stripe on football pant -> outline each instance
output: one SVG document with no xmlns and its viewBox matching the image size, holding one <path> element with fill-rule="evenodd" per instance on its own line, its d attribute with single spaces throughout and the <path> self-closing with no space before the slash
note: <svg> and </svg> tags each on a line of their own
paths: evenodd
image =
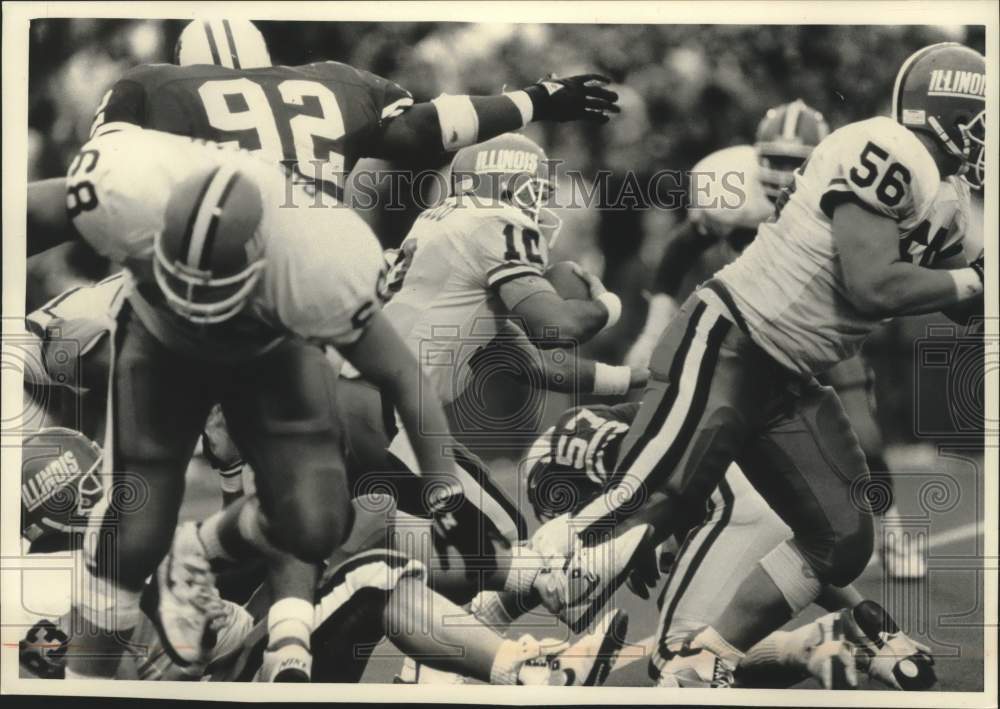
<svg viewBox="0 0 1000 709">
<path fill-rule="evenodd" d="M 622 507 L 629 508 L 644 489 L 657 490 L 687 449 L 703 413 L 707 402 L 722 340 L 732 324 L 714 309 L 708 309 L 702 301 L 696 306 L 670 368 L 668 387 L 649 423 L 631 448 L 626 452 L 616 470 L 614 488 L 626 483 L 630 488 L 625 496 L 610 490 L 586 506 L 576 516 L 588 527 L 602 525 Z"/>
<path fill-rule="evenodd" d="M 735 501 L 732 490 L 724 477 L 720 482 L 718 489 L 722 498 L 722 512 L 718 521 L 714 523 L 699 540 L 699 533 L 706 531 L 704 527 L 692 531 L 689 544 L 685 543 L 684 548 L 674 563 L 674 569 L 664 591 L 663 602 L 670 601 L 661 610 L 658 642 L 657 647 L 663 649 L 678 606 L 681 600 L 714 544 L 731 520 Z M 690 558 L 683 576 L 673 588 L 682 560 Z M 714 512 L 715 506 L 710 497 L 709 518 Z"/>
<path fill-rule="evenodd" d="M 195 204 L 194 219 L 189 232 L 185 237 L 188 244 L 185 262 L 191 268 L 205 270 L 210 254 L 218 219 L 221 214 L 222 206 L 238 174 L 235 166 L 225 165 L 216 169 L 208 179 L 200 200 Z"/>
</svg>

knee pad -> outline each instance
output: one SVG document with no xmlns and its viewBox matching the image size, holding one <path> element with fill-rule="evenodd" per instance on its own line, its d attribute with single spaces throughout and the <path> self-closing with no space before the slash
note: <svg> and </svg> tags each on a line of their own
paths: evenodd
<svg viewBox="0 0 1000 709">
<path fill-rule="evenodd" d="M 817 598 L 822 588 L 822 583 L 811 563 L 789 539 L 781 543 L 761 559 L 760 565 L 781 592 L 794 616 L 801 612 Z"/>
</svg>

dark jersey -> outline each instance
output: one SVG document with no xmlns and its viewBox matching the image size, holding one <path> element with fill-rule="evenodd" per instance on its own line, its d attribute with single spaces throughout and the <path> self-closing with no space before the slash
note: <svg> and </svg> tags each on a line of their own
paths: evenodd
<svg viewBox="0 0 1000 709">
<path fill-rule="evenodd" d="M 639 402 L 627 402 L 611 406 L 593 405 L 571 408 L 561 414 L 555 423 L 539 441 L 540 449 L 533 449 L 527 484 L 529 501 L 539 519 L 548 519 L 579 508 L 601 493 L 616 466 L 622 442 L 639 408 Z"/>
<path fill-rule="evenodd" d="M 234 69 L 211 65 L 180 66 L 164 64 L 138 66 L 125 74 L 104 97 L 97 111 L 92 131 L 104 123 L 122 121 L 165 132 L 227 144 L 262 153 L 267 158 L 283 164 L 328 193 L 340 198 L 345 176 L 361 156 L 378 156 L 382 124 L 414 105 L 411 95 L 393 82 L 344 64 L 327 61 L 296 67 L 281 66 L 246 69 Z"/>
</svg>

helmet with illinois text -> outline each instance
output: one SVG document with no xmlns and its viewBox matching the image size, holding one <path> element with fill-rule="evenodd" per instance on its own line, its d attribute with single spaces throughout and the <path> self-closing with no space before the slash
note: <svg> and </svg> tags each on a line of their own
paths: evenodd
<svg viewBox="0 0 1000 709">
<path fill-rule="evenodd" d="M 103 454 L 99 446 L 77 431 L 60 427 L 48 427 L 26 436 L 22 444 L 21 535 L 31 544 L 31 551 L 46 551 L 58 548 L 69 548 L 69 538 L 86 527 L 88 513 L 104 495 L 99 473 Z"/>
<path fill-rule="evenodd" d="M 758 125 L 754 144 L 759 166 L 759 178 L 768 198 L 773 202 L 783 189 L 792 185 L 794 171 L 805 162 L 813 150 L 829 133 L 829 127 L 823 115 L 800 99 L 769 109 Z"/>
<path fill-rule="evenodd" d="M 262 199 L 259 189 L 253 180 L 230 164 L 223 164 L 202 170 L 178 184 L 170 196 L 165 213 L 163 227 L 154 240 L 154 276 L 168 306 L 185 319 L 201 325 L 220 323 L 237 315 L 247 304 L 265 265 L 261 245 L 254 238 L 262 217 Z"/>
<path fill-rule="evenodd" d="M 512 205 L 527 214 L 550 245 L 556 240 L 561 223 L 559 217 L 547 207 L 553 191 L 549 160 L 545 152 L 538 144 L 521 134 L 507 133 L 481 143 L 463 148 L 457 152 L 452 161 L 450 171 L 451 195 L 456 196 L 468 195 L 487 201 L 498 201 Z"/>
<path fill-rule="evenodd" d="M 892 97 L 892 113 L 894 120 L 912 131 L 929 135 L 946 153 L 954 158 L 959 166 L 957 173 L 974 187 L 981 187 L 985 176 L 985 142 L 986 120 L 985 107 L 986 77 L 985 58 L 974 50 L 958 43 L 947 42 L 928 46 L 912 54 L 904 63 L 897 74 Z"/>
</svg>

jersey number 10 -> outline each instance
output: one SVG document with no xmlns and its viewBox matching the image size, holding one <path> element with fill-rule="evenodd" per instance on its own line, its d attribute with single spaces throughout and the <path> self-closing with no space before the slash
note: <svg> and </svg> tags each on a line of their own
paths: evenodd
<svg viewBox="0 0 1000 709">
<path fill-rule="evenodd" d="M 254 131 L 260 147 L 256 149 L 278 162 L 293 156 L 298 170 L 307 178 L 341 187 L 345 163 L 344 156 L 334 150 L 333 143 L 343 138 L 345 131 L 343 116 L 334 91 L 315 81 L 291 79 L 280 82 L 277 87 L 283 104 L 272 107 L 263 88 L 248 78 L 235 79 L 207 81 L 198 88 L 210 125 L 217 130 L 227 132 Z M 294 114 L 286 120 L 292 146 L 284 145 L 276 116 L 290 113 L 289 107 L 304 107 L 308 98 L 314 98 L 319 104 L 319 115 Z M 255 147 L 240 144 L 246 149 Z"/>
</svg>

